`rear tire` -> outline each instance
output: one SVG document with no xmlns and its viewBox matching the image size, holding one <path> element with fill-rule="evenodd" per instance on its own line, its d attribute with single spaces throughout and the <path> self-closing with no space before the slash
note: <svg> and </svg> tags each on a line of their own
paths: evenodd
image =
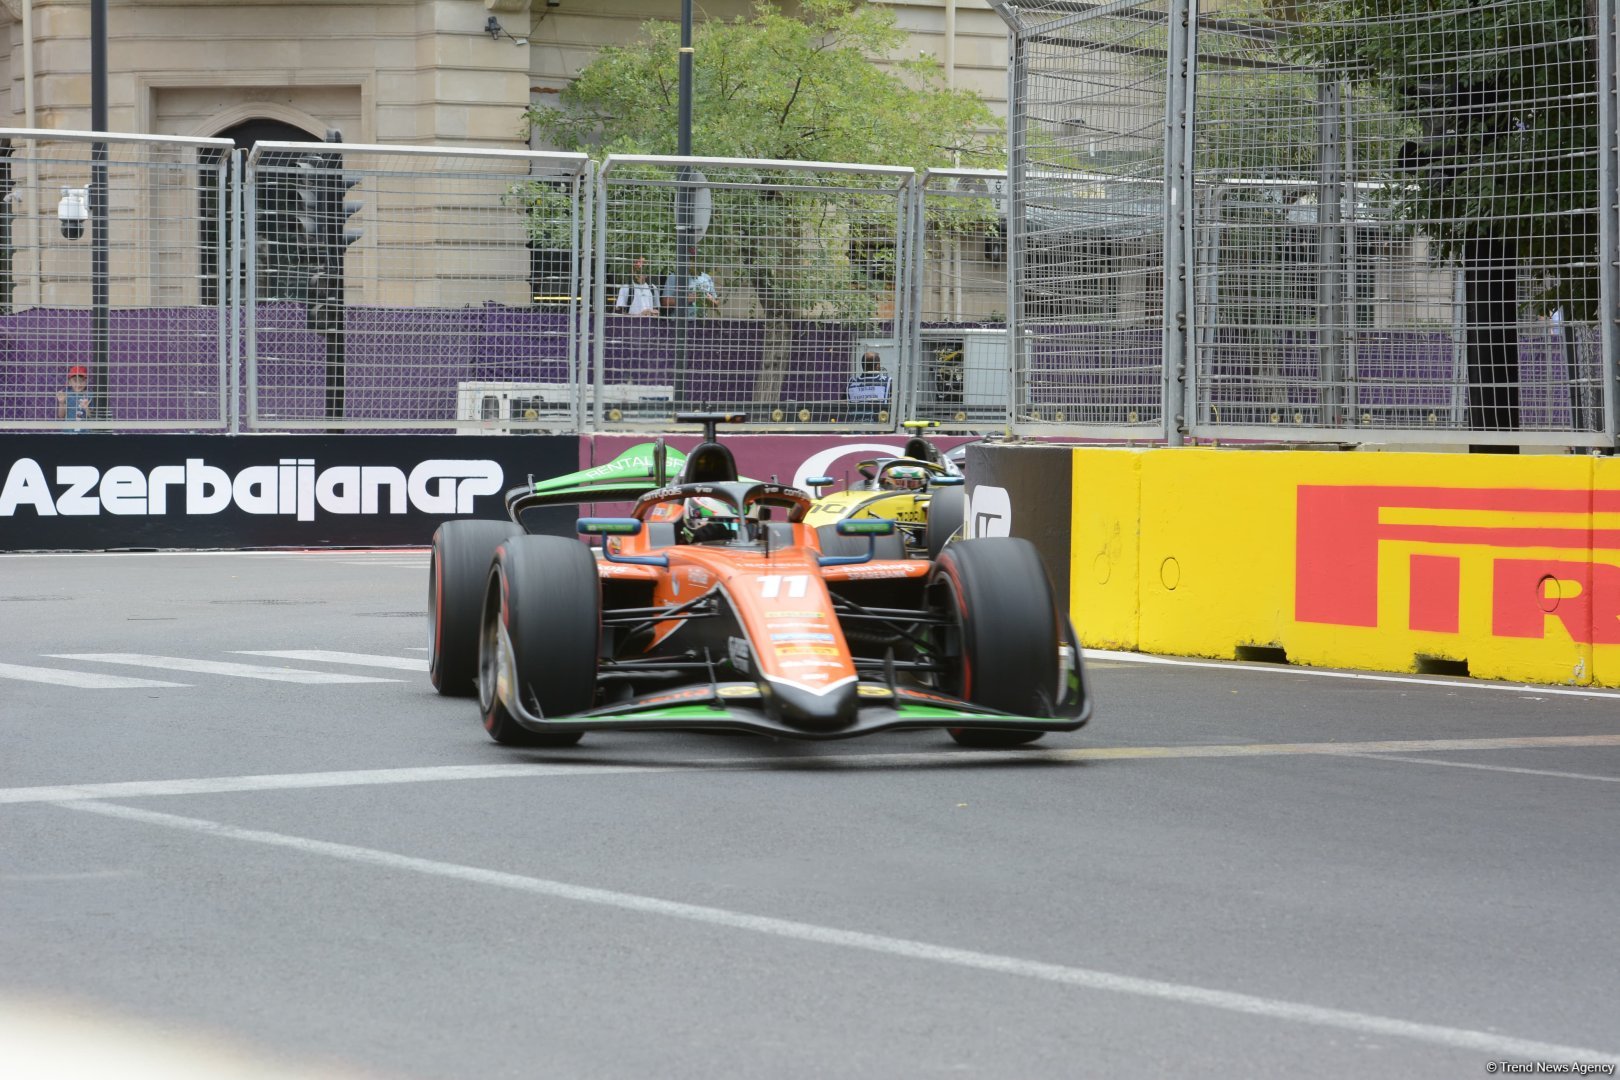
<svg viewBox="0 0 1620 1080">
<path fill-rule="evenodd" d="M 595 703 L 601 620 L 600 587 L 594 558 L 587 546 L 569 538 L 527 535 L 513 538 L 497 548 L 488 578 L 479 637 L 478 687 L 484 726 L 495 742 L 508 746 L 557 747 L 577 744 L 582 732 L 541 733 L 520 725 L 496 694 L 502 629 L 510 643 L 516 682 L 513 692 L 533 711 L 544 717 L 563 717 L 589 709 Z"/>
<path fill-rule="evenodd" d="M 955 617 L 961 650 L 944 689 L 971 703 L 1005 712 L 1045 718 L 1054 715 L 1059 669 L 1058 615 L 1051 586 L 1037 552 L 1030 542 L 1021 538 L 990 538 L 964 541 L 950 545 L 940 554 L 931 586 L 940 604 Z M 1044 733 L 1036 730 L 963 728 L 947 729 L 954 740 L 965 747 L 1009 748 L 1038 740 Z"/>
<path fill-rule="evenodd" d="M 926 546 L 929 559 L 938 559 L 945 546 L 963 527 L 965 520 L 965 491 L 960 485 L 935 488 L 930 499 L 926 529 Z"/>
<path fill-rule="evenodd" d="M 522 528 L 508 521 L 480 520 L 454 520 L 439 526 L 432 539 L 428 600 L 430 681 L 441 696 L 473 696 L 477 693 L 479 624 L 486 585 L 495 549 L 510 536 L 522 535 Z"/>
</svg>

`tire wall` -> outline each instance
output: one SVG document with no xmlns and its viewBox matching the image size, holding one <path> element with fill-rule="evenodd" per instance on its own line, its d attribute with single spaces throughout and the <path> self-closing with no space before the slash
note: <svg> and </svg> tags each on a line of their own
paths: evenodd
<svg viewBox="0 0 1620 1080">
<path fill-rule="evenodd" d="M 1059 583 L 1054 557 L 1067 563 L 1066 586 L 1077 630 L 1086 646 L 1177 655 L 1280 660 L 1309 665 L 1446 674 L 1554 684 L 1620 686 L 1620 460 L 1584 456 L 1279 450 L 1070 448 L 1068 469 L 1025 469 L 1020 447 L 990 446 L 969 451 L 969 485 L 996 484 L 1012 494 L 1010 532 L 1034 539 Z M 1066 508 L 1070 534 L 1055 555 L 1049 513 L 1025 502 Z"/>
</svg>

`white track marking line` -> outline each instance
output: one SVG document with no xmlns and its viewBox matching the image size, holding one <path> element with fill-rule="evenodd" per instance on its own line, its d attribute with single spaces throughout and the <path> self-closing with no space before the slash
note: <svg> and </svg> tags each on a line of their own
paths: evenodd
<svg viewBox="0 0 1620 1080">
<path fill-rule="evenodd" d="M 1463 762 L 1390 754 L 1369 754 L 1353 753 L 1346 756 L 1430 765 L 1509 773 L 1606 782 L 1620 783 L 1620 776 L 1614 776 L 1485 764 L 1473 762 Z"/>
<path fill-rule="evenodd" d="M 368 770 L 0 788 L 0 804 L 80 801 L 89 799 L 208 794 L 548 776 L 590 776 L 614 774 L 651 774 L 701 770 L 728 771 L 823 768 L 960 767 L 1121 760 L 1144 760 L 1292 756 L 1377 757 L 1400 752 L 1620 746 L 1620 735 L 1596 735 L 1454 740 L 1330 743 L 1121 747 L 1035 751 L 957 751 L 856 755 L 847 754 L 799 758 L 770 757 L 679 759 L 655 765 L 616 765 L 589 762 L 439 766 Z"/>
<path fill-rule="evenodd" d="M 1406 1020 L 982 952 L 723 909 L 408 856 L 392 852 L 233 826 L 216 822 L 91 801 L 63 805 L 70 809 L 156 826 L 318 855 L 343 861 L 509 889 L 525 893 L 800 941 L 1027 978 L 1068 986 L 1346 1030 L 1357 1034 L 1404 1038 L 1467 1051 L 1527 1059 L 1613 1061 L 1620 1053 L 1570 1046 Z"/>
<path fill-rule="evenodd" d="M 85 653 L 81 654 L 49 654 L 53 658 L 149 667 L 291 683 L 320 684 L 395 682 L 399 680 L 365 676 L 228 662 L 132 653 Z"/>
<path fill-rule="evenodd" d="M 0 663 L 0 678 L 5 678 L 87 689 L 126 689 L 183 687 L 189 684 L 111 675 L 99 673 L 7 664 Z"/>
<path fill-rule="evenodd" d="M 429 670 L 429 661 L 425 658 L 412 658 L 329 650 L 233 650 L 238 654 L 313 662 L 321 662 L 386 668 L 410 671 L 425 672 Z"/>
<path fill-rule="evenodd" d="M 1197 660 L 1130 652 L 1095 649 L 1082 649 L 1082 655 L 1089 659 L 1130 663 L 1269 673 L 1444 687 L 1452 689 L 1506 691 L 1531 695 L 1592 697 L 1620 700 L 1620 691 L 1460 679 L 1445 679 L 1403 675 L 1350 672 L 1281 664 L 1259 664 L 1234 661 Z"/>
<path fill-rule="evenodd" d="M 584 776 L 679 771 L 679 767 L 576 764 L 511 764 L 425 767 L 147 781 L 132 781 L 0 789 L 0 804 L 80 801 L 89 799 L 175 796 L 253 792 L 547 776 Z"/>
</svg>

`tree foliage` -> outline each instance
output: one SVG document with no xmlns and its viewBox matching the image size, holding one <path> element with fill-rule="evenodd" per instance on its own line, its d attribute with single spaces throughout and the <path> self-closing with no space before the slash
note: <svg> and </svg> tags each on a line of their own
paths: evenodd
<svg viewBox="0 0 1620 1080">
<path fill-rule="evenodd" d="M 873 61 L 901 49 L 907 38 L 887 9 L 846 0 L 805 0 L 795 18 L 764 2 L 751 17 L 701 23 L 694 28 L 692 148 L 696 155 L 940 167 L 999 167 L 1004 160 L 996 120 L 982 100 L 970 92 L 946 88 L 938 61 L 927 55 L 890 61 L 887 70 Z M 629 154 L 674 154 L 677 148 L 678 27 L 668 22 L 648 22 L 639 42 L 603 49 L 560 96 L 561 108 L 533 107 L 526 116 L 543 138 L 564 150 Z"/>
<path fill-rule="evenodd" d="M 1438 255 L 1476 263 L 1483 257 L 1531 268 L 1545 278 L 1538 307 L 1563 306 L 1571 319 L 1591 319 L 1596 314 L 1598 85 L 1594 35 L 1583 0 L 1519 0 L 1488 5 L 1466 0 L 1300 0 L 1288 51 L 1302 61 L 1333 69 L 1381 102 L 1402 127 L 1402 139 L 1389 141 L 1373 163 L 1384 172 L 1398 214 L 1436 241 Z"/>
<path fill-rule="evenodd" d="M 888 9 L 847 0 L 805 0 L 794 18 L 763 2 L 747 18 L 700 23 L 694 30 L 692 151 L 695 156 L 929 167 L 1003 167 L 1005 138 L 994 115 L 977 95 L 946 87 L 938 62 L 928 55 L 887 61 L 907 42 Z M 695 259 L 701 265 L 725 267 L 752 298 L 753 313 L 777 322 L 801 317 L 869 322 L 890 294 L 901 207 L 891 178 L 744 167 L 703 170 L 714 212 Z M 648 22 L 638 42 L 603 49 L 560 96 L 560 108 L 534 107 L 526 115 L 540 138 L 561 149 L 593 153 L 673 155 L 678 143 L 678 28 L 669 22 Z M 658 275 L 676 265 L 675 171 L 650 165 L 618 170 L 605 213 L 610 275 L 623 275 L 634 257 L 644 257 Z M 988 199 L 979 207 L 951 206 L 936 225 L 971 227 L 990 218 Z"/>
</svg>

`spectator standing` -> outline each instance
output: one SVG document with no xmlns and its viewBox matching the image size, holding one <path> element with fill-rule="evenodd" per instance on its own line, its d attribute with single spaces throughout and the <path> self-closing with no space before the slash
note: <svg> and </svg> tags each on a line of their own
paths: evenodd
<svg viewBox="0 0 1620 1080">
<path fill-rule="evenodd" d="M 66 377 L 66 389 L 57 392 L 57 418 L 62 420 L 83 421 L 90 419 L 92 410 L 92 398 L 87 388 L 88 376 L 87 368 L 83 365 L 73 365 L 69 370 Z"/>
<path fill-rule="evenodd" d="M 847 387 L 847 399 L 850 406 L 849 417 L 852 422 L 874 423 L 886 419 L 891 396 L 892 384 L 891 376 L 882 368 L 880 355 L 875 351 L 869 349 L 862 357 L 859 370 L 850 377 Z"/>
<path fill-rule="evenodd" d="M 632 281 L 620 288 L 614 308 L 615 313 L 626 313 L 633 316 L 658 315 L 660 310 L 658 287 L 647 278 L 644 257 L 636 257 Z"/>
<path fill-rule="evenodd" d="M 712 308 L 717 310 L 720 306 L 714 281 L 707 272 L 699 271 L 689 279 L 687 291 L 687 306 L 686 315 L 690 318 L 698 318 L 706 316 Z"/>
<path fill-rule="evenodd" d="M 681 292 L 675 271 L 671 271 L 666 275 L 660 299 L 662 313 L 666 316 L 672 317 L 676 315 Z"/>
</svg>

